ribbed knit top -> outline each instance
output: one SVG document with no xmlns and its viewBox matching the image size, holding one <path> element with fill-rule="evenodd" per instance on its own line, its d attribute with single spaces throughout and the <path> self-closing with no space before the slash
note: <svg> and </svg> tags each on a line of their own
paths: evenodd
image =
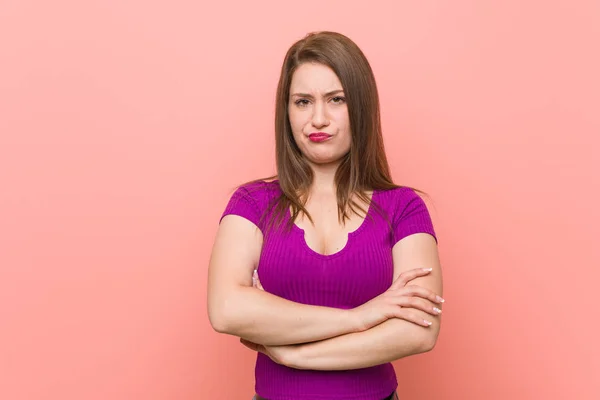
<svg viewBox="0 0 600 400">
<path fill-rule="evenodd" d="M 428 209 L 420 196 L 410 188 L 403 187 L 394 189 L 373 192 L 372 203 L 367 210 L 367 216 L 358 229 L 350 233 L 345 247 L 332 255 L 323 255 L 311 249 L 304 240 L 304 231 L 294 224 L 290 233 L 283 228 L 292 215 L 288 212 L 282 226 L 277 226 L 265 236 L 258 266 L 259 277 L 263 287 L 267 292 L 298 303 L 346 309 L 357 307 L 387 290 L 392 283 L 393 275 L 392 246 L 403 238 L 414 233 L 424 232 L 436 237 Z M 391 363 L 360 369 L 341 371 L 298 370 L 278 364 L 262 353 L 258 353 L 255 368 L 255 390 L 261 396 L 271 400 L 382 400 L 397 388 L 396 374 Z M 267 221 L 273 211 L 273 202 L 280 194 L 279 181 L 259 182 L 240 186 L 232 195 L 221 218 L 229 214 L 234 214 L 245 218 L 255 224 L 264 234 Z M 377 204 L 384 212 L 388 219 L 376 212 L 373 203 Z M 261 220 L 264 211 L 266 216 Z"/>
</svg>

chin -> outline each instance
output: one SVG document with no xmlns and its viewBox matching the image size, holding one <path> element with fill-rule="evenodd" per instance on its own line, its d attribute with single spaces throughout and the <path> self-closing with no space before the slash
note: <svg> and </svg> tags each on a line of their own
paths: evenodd
<svg viewBox="0 0 600 400">
<path fill-rule="evenodd" d="M 312 158 L 308 158 L 308 162 L 309 161 L 314 164 L 322 166 L 331 165 L 339 163 L 342 159 L 341 157 L 316 157 Z"/>
</svg>

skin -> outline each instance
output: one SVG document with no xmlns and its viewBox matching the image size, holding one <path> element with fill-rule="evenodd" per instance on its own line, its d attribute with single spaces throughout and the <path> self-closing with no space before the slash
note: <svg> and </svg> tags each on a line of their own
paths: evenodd
<svg viewBox="0 0 600 400">
<path fill-rule="evenodd" d="M 253 274 L 259 259 L 262 236 L 248 220 L 229 214 L 223 220 L 218 231 L 209 267 L 209 317 L 215 330 L 240 337 L 245 347 L 264 353 L 277 363 L 300 369 L 331 370 L 347 370 L 377 365 L 434 349 L 439 331 L 442 305 L 442 278 L 436 242 L 431 235 L 420 233 L 407 236 L 396 243 L 392 250 L 394 265 L 394 283 L 386 292 L 354 310 L 342 310 L 298 304 L 274 296 L 261 289 L 259 277 Z M 305 206 L 315 221 L 315 226 L 302 217 L 295 222 L 306 232 L 305 238 L 309 247 L 323 254 L 335 253 L 345 246 L 348 234 L 359 226 L 365 216 L 354 215 L 343 226 L 338 222 L 334 174 L 343 156 L 350 150 L 351 136 L 348 111 L 340 81 L 331 69 L 321 64 L 305 63 L 296 70 L 291 83 L 288 113 L 294 139 L 315 175 Z M 310 141 L 308 135 L 313 132 L 325 132 L 333 135 L 328 141 L 317 143 Z"/>
<path fill-rule="evenodd" d="M 350 125 L 348 111 L 342 86 L 336 74 L 329 68 L 321 64 L 311 63 L 305 63 L 296 70 L 291 80 L 288 114 L 294 139 L 305 158 L 316 173 L 315 189 L 320 190 L 332 189 L 331 173 L 335 171 L 341 158 L 350 151 L 351 139 Z M 314 132 L 323 132 L 333 135 L 328 141 L 320 143 L 310 142 L 309 135 Z"/>
<path fill-rule="evenodd" d="M 296 70 L 291 81 L 288 113 L 294 139 L 304 157 L 314 171 L 314 180 L 306 205 L 310 213 L 318 223 L 314 226 L 302 214 L 295 223 L 306 232 L 307 245 L 321 254 L 330 254 L 340 250 L 345 246 L 348 233 L 358 228 L 363 221 L 363 216 L 354 216 L 341 227 L 337 218 L 337 201 L 333 179 L 336 170 L 342 158 L 350 151 L 351 137 L 349 115 L 342 85 L 337 76 L 330 68 L 318 63 L 305 63 Z M 315 132 L 324 132 L 333 136 L 325 142 L 311 142 L 309 135 Z"/>
</svg>

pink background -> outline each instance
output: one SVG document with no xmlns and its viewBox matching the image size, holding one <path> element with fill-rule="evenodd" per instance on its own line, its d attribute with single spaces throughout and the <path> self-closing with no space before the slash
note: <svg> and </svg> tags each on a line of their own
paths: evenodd
<svg viewBox="0 0 600 400">
<path fill-rule="evenodd" d="M 250 399 L 253 392 L 253 354 L 231 337 L 214 334 L 206 316 L 206 271 L 218 219 L 234 184 L 274 172 L 273 104 L 280 64 L 289 45 L 311 30 L 336 30 L 348 35 L 364 50 L 375 72 L 380 90 L 385 140 L 396 181 L 425 190 L 439 237 L 445 277 L 445 318 L 435 351 L 396 362 L 402 399 L 600 399 L 600 354 L 598 342 L 600 239 L 600 3 L 596 1 L 351 1 L 255 2 L 3 0 L 0 9 L 0 398 L 8 400 Z"/>
</svg>

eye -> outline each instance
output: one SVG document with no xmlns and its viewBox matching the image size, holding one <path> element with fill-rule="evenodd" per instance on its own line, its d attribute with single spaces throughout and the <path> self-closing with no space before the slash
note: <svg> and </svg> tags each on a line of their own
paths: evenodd
<svg viewBox="0 0 600 400">
<path fill-rule="evenodd" d="M 300 99 L 294 102 L 297 106 L 298 106 L 302 107 L 308 104 L 308 100 L 304 99 Z"/>
<path fill-rule="evenodd" d="M 337 96 L 332 99 L 333 102 L 337 104 L 341 104 L 345 102 L 345 98 L 340 96 Z"/>
</svg>

